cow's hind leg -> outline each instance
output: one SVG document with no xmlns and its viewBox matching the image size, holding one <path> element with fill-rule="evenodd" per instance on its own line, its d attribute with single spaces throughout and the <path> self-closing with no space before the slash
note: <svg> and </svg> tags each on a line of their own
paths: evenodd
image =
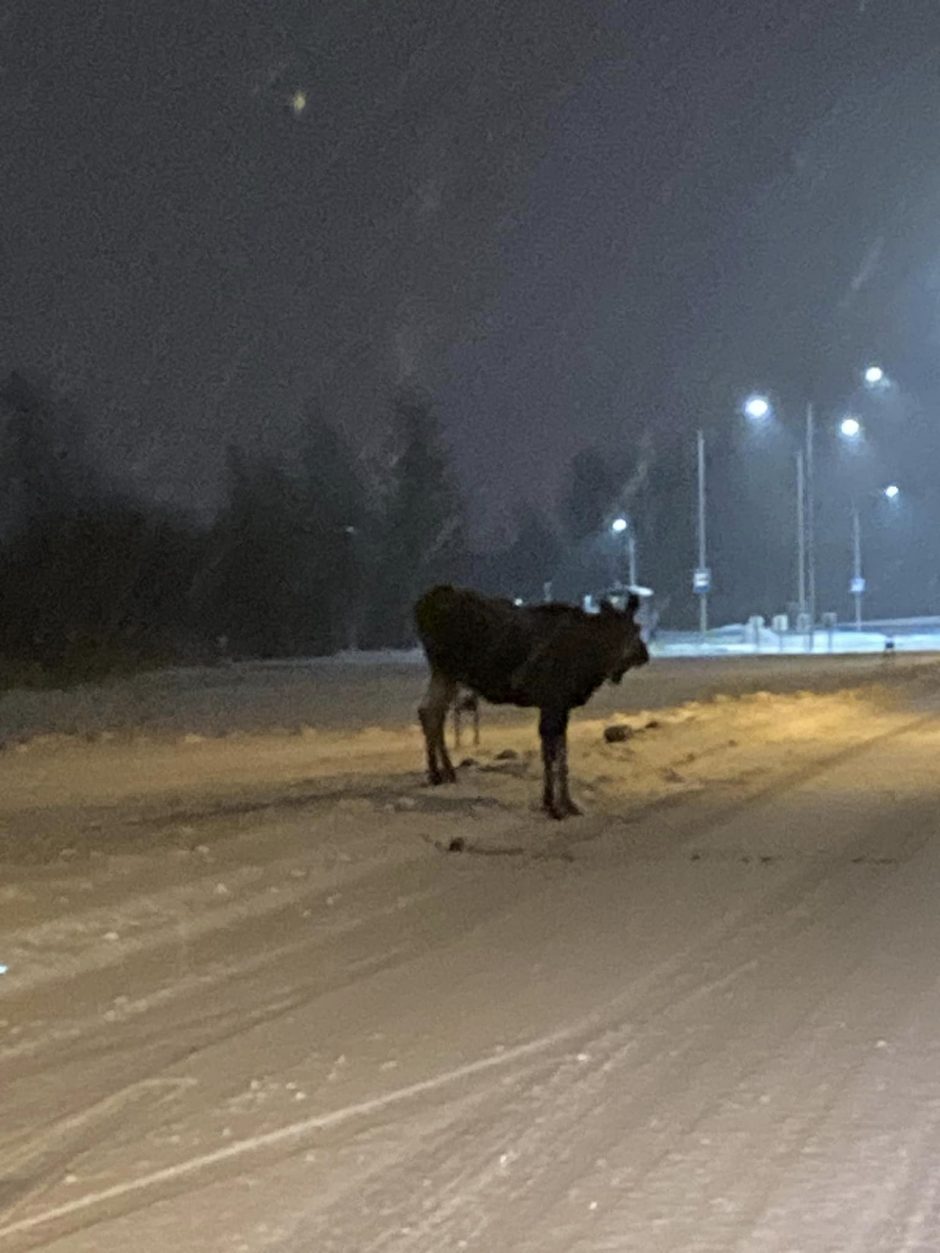
<svg viewBox="0 0 940 1253">
<path fill-rule="evenodd" d="M 419 717 L 425 739 L 429 782 L 434 785 L 455 781 L 456 775 L 446 747 L 445 734 L 447 714 L 456 696 L 457 685 L 438 672 L 432 672 L 425 697 L 419 709 Z"/>
</svg>

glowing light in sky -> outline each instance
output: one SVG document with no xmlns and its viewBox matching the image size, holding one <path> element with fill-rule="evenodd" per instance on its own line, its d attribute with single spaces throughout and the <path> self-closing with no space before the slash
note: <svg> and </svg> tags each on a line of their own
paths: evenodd
<svg viewBox="0 0 940 1253">
<path fill-rule="evenodd" d="M 861 432 L 861 423 L 854 417 L 847 417 L 842 420 L 839 428 L 842 435 L 851 439 L 857 438 Z"/>
<path fill-rule="evenodd" d="M 306 93 L 302 90 L 298 89 L 293 94 L 291 101 L 291 108 L 295 116 L 301 116 L 307 105 L 307 100 Z"/>
</svg>

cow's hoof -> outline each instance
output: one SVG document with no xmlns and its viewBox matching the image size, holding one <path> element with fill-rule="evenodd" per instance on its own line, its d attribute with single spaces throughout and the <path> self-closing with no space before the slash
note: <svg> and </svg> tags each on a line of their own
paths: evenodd
<svg viewBox="0 0 940 1253">
<path fill-rule="evenodd" d="M 543 809 L 546 814 L 554 820 L 560 821 L 570 817 L 582 816 L 582 810 L 569 799 L 564 801 L 554 802 L 547 802 L 543 804 Z"/>
</svg>

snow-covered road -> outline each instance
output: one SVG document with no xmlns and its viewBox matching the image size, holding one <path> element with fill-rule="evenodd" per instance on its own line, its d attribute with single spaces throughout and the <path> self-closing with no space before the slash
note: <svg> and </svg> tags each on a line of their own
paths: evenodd
<svg viewBox="0 0 940 1253">
<path fill-rule="evenodd" d="M 726 699 L 685 704 L 647 692 L 627 743 L 607 745 L 589 710 L 573 731 L 573 771 L 590 816 L 555 826 L 529 810 L 538 784 L 531 725 L 487 720 L 483 748 L 453 791 L 425 791 L 416 772 L 417 736 L 402 725 L 295 735 L 35 743 L 0 760 L 0 1169 L 0 1253 L 43 1247 L 57 1253 L 445 1252 L 666 1253 L 922 1253 L 940 1248 L 940 1202 L 935 1165 L 940 1149 L 940 910 L 940 682 L 932 665 L 851 693 L 822 670 L 769 683 L 782 691 L 750 695 L 732 676 Z M 459 835 L 464 852 L 442 852 Z"/>
</svg>

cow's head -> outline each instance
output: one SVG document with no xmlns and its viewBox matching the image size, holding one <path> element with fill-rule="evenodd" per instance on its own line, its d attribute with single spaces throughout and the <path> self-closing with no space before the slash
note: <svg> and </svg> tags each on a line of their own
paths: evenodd
<svg viewBox="0 0 940 1253">
<path fill-rule="evenodd" d="M 624 609 L 619 609 L 605 601 L 600 606 L 601 617 L 611 632 L 613 647 L 611 651 L 611 665 L 608 676 L 612 683 L 619 684 L 627 670 L 647 664 L 650 655 L 641 634 L 641 630 L 635 621 L 635 615 L 640 606 L 640 599 L 635 593 L 631 593 Z"/>
</svg>

